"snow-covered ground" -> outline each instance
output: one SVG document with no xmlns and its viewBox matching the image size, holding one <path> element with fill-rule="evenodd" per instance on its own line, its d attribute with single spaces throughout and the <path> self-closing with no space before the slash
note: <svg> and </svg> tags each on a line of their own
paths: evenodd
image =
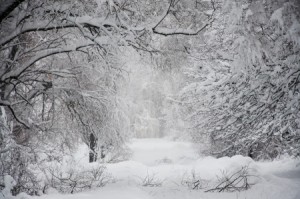
<svg viewBox="0 0 300 199">
<path fill-rule="evenodd" d="M 161 199 L 244 199 L 300 199 L 300 161 L 287 158 L 270 162 L 255 162 L 248 157 L 236 156 L 231 158 L 227 157 L 218 159 L 211 157 L 202 157 L 197 154 L 192 144 L 187 142 L 173 141 L 166 139 L 134 139 L 129 147 L 134 151 L 131 160 L 112 164 L 107 164 L 107 171 L 114 177 L 115 182 L 98 189 L 74 194 L 68 194 L 64 195 L 55 193 L 41 196 L 40 199 L 99 199 Z M 223 172 L 232 173 L 243 166 L 248 166 L 250 174 L 256 175 L 249 180 L 255 183 L 249 190 L 240 192 L 204 193 L 205 190 L 217 184 L 217 176 Z M 200 180 L 203 189 L 196 190 L 192 190 L 187 187 L 187 182 L 191 181 L 193 175 Z M 149 181 L 148 187 L 145 179 L 154 179 Z M 78 158 L 81 157 L 79 152 Z M 150 186 L 152 182 L 154 186 Z"/>
</svg>

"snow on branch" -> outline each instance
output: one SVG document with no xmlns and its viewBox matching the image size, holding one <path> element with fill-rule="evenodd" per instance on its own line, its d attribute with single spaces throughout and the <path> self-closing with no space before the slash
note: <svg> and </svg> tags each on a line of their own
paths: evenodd
<svg viewBox="0 0 300 199">
<path fill-rule="evenodd" d="M 247 190 L 252 186 L 255 184 L 251 178 L 255 177 L 256 178 L 257 176 L 250 174 L 250 168 L 247 166 L 243 166 L 242 168 L 233 173 L 229 173 L 229 174 L 224 171 L 223 171 L 221 176 L 218 177 L 219 181 L 218 185 L 214 188 L 206 190 L 205 192 L 215 192 L 213 191 L 221 192 L 228 191 L 226 192 L 240 191 Z"/>
<path fill-rule="evenodd" d="M 152 29 L 153 33 L 165 36 L 180 35 L 185 35 L 189 36 L 196 35 L 198 34 L 208 26 L 214 21 L 213 14 L 210 16 L 208 21 L 204 23 L 201 27 L 195 30 L 193 30 L 189 28 L 182 28 L 172 29 L 159 27 L 159 26 L 166 18 L 170 13 L 172 10 L 172 8 L 180 1 L 175 2 L 175 0 L 171 0 L 171 1 L 167 10 L 163 16 L 159 21 Z M 212 1 L 213 13 L 216 9 L 214 3 L 214 1 Z"/>
<path fill-rule="evenodd" d="M 24 25 L 19 27 L 14 30 L 4 38 L 0 39 L 0 46 L 4 46 L 10 42 L 14 39 L 25 33 L 39 31 L 46 31 L 63 29 L 70 28 L 79 28 L 79 26 L 84 27 L 95 27 L 101 29 L 108 35 L 111 37 L 113 36 L 105 29 L 112 26 L 115 29 L 120 32 L 124 29 L 128 29 L 128 27 L 120 27 L 116 24 L 110 21 L 103 18 L 94 18 L 86 16 L 82 17 L 69 17 L 61 21 L 66 21 L 64 22 L 52 22 L 48 20 L 37 22 L 31 22 L 27 23 Z"/>
<path fill-rule="evenodd" d="M 198 34 L 208 26 L 215 20 L 213 19 L 211 19 L 202 26 L 196 30 L 188 29 L 179 28 L 177 29 L 159 28 L 154 27 L 152 30 L 153 30 L 153 33 L 158 34 L 165 36 L 178 35 L 187 35 L 189 36 L 196 35 Z"/>
<path fill-rule="evenodd" d="M 75 24 L 71 23 L 51 23 L 50 25 L 48 20 L 46 20 L 44 21 L 37 22 L 31 23 L 27 23 L 23 26 L 21 26 L 17 28 L 7 36 L 1 39 L 0 42 L 0 46 L 3 46 L 7 44 L 14 39 L 23 34 L 28 32 L 41 31 L 45 31 L 61 29 L 67 28 L 76 27 Z"/>
<path fill-rule="evenodd" d="M 25 128 L 29 129 L 30 128 L 29 125 L 28 125 L 18 117 L 14 110 L 11 106 L 7 106 L 16 120 L 18 123 L 22 124 Z"/>
<path fill-rule="evenodd" d="M 26 0 L 3 0 L 1 1 L 0 14 L 0 23 L 16 8 L 23 2 Z"/>
<path fill-rule="evenodd" d="M 84 42 L 84 43 L 71 46 L 67 46 L 64 48 L 58 48 L 50 49 L 43 51 L 30 59 L 21 66 L 15 70 L 14 70 L 2 75 L 0 78 L 0 81 L 3 82 L 7 80 L 8 79 L 13 79 L 18 77 L 31 66 L 37 62 L 38 61 L 44 58 L 57 54 L 65 53 L 79 50 L 81 48 L 89 46 L 95 44 L 92 42 Z"/>
</svg>

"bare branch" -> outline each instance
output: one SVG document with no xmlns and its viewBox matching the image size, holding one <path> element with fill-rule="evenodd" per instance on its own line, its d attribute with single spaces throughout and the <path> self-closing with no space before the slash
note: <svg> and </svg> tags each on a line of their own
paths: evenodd
<svg viewBox="0 0 300 199">
<path fill-rule="evenodd" d="M 7 106 L 16 120 L 18 122 L 24 126 L 25 128 L 30 129 L 30 128 L 25 122 L 18 118 L 18 117 L 11 106 L 9 106 L 11 105 Z"/>
</svg>

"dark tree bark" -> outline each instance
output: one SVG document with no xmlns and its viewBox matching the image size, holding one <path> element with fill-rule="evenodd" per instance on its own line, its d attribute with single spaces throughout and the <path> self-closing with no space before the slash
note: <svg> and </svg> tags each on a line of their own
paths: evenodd
<svg viewBox="0 0 300 199">
<path fill-rule="evenodd" d="M 90 164 L 91 162 L 95 162 L 97 159 L 97 154 L 95 150 L 96 150 L 97 140 L 93 133 L 91 133 L 90 136 L 90 147 L 89 160 Z"/>
<path fill-rule="evenodd" d="M 104 159 L 105 157 L 105 152 L 104 148 L 106 147 L 102 146 L 101 147 L 101 159 Z"/>
</svg>

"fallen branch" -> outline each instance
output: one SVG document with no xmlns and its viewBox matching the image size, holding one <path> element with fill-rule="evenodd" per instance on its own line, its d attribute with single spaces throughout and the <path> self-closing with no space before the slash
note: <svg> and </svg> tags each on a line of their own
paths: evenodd
<svg viewBox="0 0 300 199">
<path fill-rule="evenodd" d="M 222 176 L 217 178 L 219 179 L 219 181 L 218 185 L 214 188 L 204 191 L 207 192 L 212 192 L 216 191 L 220 192 L 229 191 L 227 192 L 240 191 L 247 190 L 253 185 L 255 185 L 253 183 L 249 183 L 249 178 L 255 176 L 249 174 L 249 167 L 247 166 L 243 166 L 242 168 L 235 172 L 231 174 L 227 174 L 226 172 L 222 172 Z"/>
</svg>

